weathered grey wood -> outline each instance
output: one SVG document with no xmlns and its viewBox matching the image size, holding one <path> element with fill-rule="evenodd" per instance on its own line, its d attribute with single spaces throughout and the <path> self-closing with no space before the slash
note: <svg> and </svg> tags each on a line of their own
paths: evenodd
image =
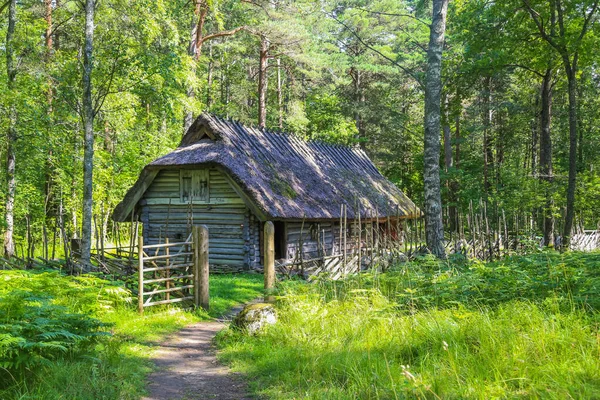
<svg viewBox="0 0 600 400">
<path fill-rule="evenodd" d="M 156 290 L 150 292 L 146 292 L 142 295 L 146 296 L 164 293 L 169 294 L 170 292 L 179 291 L 186 289 L 190 289 L 194 287 L 194 285 L 185 285 L 183 286 L 175 287 L 171 288 Z M 169 302 L 170 298 L 166 298 L 165 302 Z"/>
<path fill-rule="evenodd" d="M 143 302 L 144 280 L 144 254 L 143 247 L 144 243 L 143 240 L 143 236 L 141 236 L 137 239 L 139 240 L 138 245 L 138 309 L 139 313 L 143 313 L 144 304 Z"/>
<path fill-rule="evenodd" d="M 148 284 L 151 283 L 158 283 L 183 279 L 189 279 L 194 277 L 194 275 L 192 274 L 185 274 L 187 275 L 182 275 L 172 276 L 164 278 L 160 278 L 147 280 L 146 279 L 144 283 Z"/>
<path fill-rule="evenodd" d="M 210 231 L 211 239 L 209 243 L 209 259 L 211 265 L 235 266 L 239 268 L 247 267 L 253 260 L 251 256 L 256 243 L 249 242 L 249 233 L 243 233 L 245 229 L 249 232 L 248 221 L 246 214 L 248 209 L 238 191 L 235 190 L 226 174 L 216 168 L 201 168 L 191 167 L 183 169 L 165 169 L 158 172 L 140 203 L 144 220 L 144 230 L 146 244 L 157 244 L 165 238 L 175 241 L 180 241 L 190 233 L 192 224 L 206 225 Z M 181 202 L 180 173 L 189 174 L 208 174 L 208 201 L 203 201 Z"/>
<path fill-rule="evenodd" d="M 144 268 L 144 272 L 151 272 L 164 271 L 168 269 L 172 270 L 173 269 L 179 269 L 192 267 L 194 265 L 191 263 L 183 263 L 181 264 L 170 264 L 169 266 L 159 267 Z"/>
<path fill-rule="evenodd" d="M 275 266 L 274 243 L 274 231 L 275 233 L 274 224 L 270 221 L 266 221 L 264 229 L 264 241 L 265 239 L 264 248 L 264 279 L 265 301 L 273 301 L 273 296 L 270 294 L 273 289 L 275 281 Z"/>
<path fill-rule="evenodd" d="M 166 262 L 168 267 L 165 271 L 166 277 L 170 277 L 171 271 L 169 267 L 170 261 L 167 257 Z M 167 280 L 166 283 L 166 289 L 170 289 L 171 280 Z M 167 255 L 168 257 L 170 252 L 169 247 L 164 248 L 166 256 Z M 170 300 L 170 291 L 166 291 L 166 300 Z M 165 242 L 168 246 L 169 243 L 169 239 L 165 237 Z"/>
<path fill-rule="evenodd" d="M 209 310 L 209 234 L 207 226 L 194 226 L 194 236 L 195 254 L 194 267 L 196 275 L 195 280 L 195 292 L 196 306 L 200 306 L 205 310 Z"/>
<path fill-rule="evenodd" d="M 192 232 L 193 262 L 194 286 L 194 303 L 197 308 L 200 303 L 200 255 L 199 257 L 200 249 L 200 227 L 195 225 Z"/>
<path fill-rule="evenodd" d="M 146 307 L 156 305 L 169 304 L 186 301 L 188 300 L 192 300 L 195 298 L 192 296 L 187 296 L 185 297 L 172 299 L 153 302 L 150 302 L 143 305 Z"/>
</svg>

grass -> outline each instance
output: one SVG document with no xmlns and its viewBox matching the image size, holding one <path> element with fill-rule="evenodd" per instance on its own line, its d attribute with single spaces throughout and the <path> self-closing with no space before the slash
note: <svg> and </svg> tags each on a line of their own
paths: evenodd
<svg viewBox="0 0 600 400">
<path fill-rule="evenodd" d="M 334 282 L 324 278 L 313 284 L 291 281 L 280 284 L 278 304 L 279 322 L 255 337 L 235 331 L 227 331 L 220 335 L 221 357 L 248 376 L 255 393 L 271 399 L 474 399 L 513 398 L 585 399 L 600 398 L 600 344 L 598 303 L 600 296 L 600 254 L 568 254 L 542 253 L 523 257 L 516 257 L 493 263 L 470 262 L 463 259 L 443 264 L 430 258 L 399 266 L 385 274 L 369 273 Z"/>
<path fill-rule="evenodd" d="M 253 299 L 262 294 L 262 277 L 256 274 L 222 275 L 211 275 L 211 312 L 187 311 L 177 308 L 149 308 L 142 317 L 136 311 L 130 293 L 119 284 L 92 277 L 68 277 L 55 272 L 0 271 L 0 380 L 0 399 L 138 399 L 144 392 L 145 378 L 152 368 L 150 360 L 154 346 L 167 335 L 191 323 L 221 315 L 233 306 Z M 95 330 L 100 333 L 108 331 L 89 346 L 83 347 L 86 342 L 77 327 L 89 325 L 89 320 L 97 321 L 101 326 Z M 44 342 L 39 334 L 30 335 L 26 327 L 34 324 L 46 331 L 54 332 L 51 339 Z M 61 320 L 65 315 L 79 323 L 70 331 Z M 2 340 L 10 335 L 22 339 L 19 346 Z M 39 357 L 34 358 L 32 349 L 40 348 Z M 27 360 L 18 366 L 10 360 Z M 47 348 L 59 350 L 51 353 Z M 66 340 L 73 336 L 73 343 Z M 24 307 L 14 305 L 24 303 Z"/>
</svg>

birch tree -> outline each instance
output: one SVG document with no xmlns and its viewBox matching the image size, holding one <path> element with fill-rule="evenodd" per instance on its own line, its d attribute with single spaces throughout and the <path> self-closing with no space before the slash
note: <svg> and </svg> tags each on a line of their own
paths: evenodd
<svg viewBox="0 0 600 400">
<path fill-rule="evenodd" d="M 13 236 L 14 230 L 14 212 L 16 185 L 15 172 L 15 148 L 17 137 L 17 111 L 15 101 L 16 92 L 15 87 L 17 72 L 15 61 L 14 41 L 16 20 L 16 0 L 9 0 L 8 9 L 8 27 L 6 37 L 6 57 L 7 87 L 10 97 L 9 101 L 7 137 L 6 164 L 7 190 L 5 208 L 6 206 L 5 217 L 6 229 L 4 237 L 4 255 L 9 258 L 15 255 L 15 251 L 14 240 Z"/>
<path fill-rule="evenodd" d="M 84 268 L 90 268 L 91 264 L 92 222 L 93 198 L 93 169 L 94 147 L 94 132 L 93 128 L 94 118 L 94 106 L 92 98 L 92 85 L 93 51 L 94 22 L 95 4 L 95 0 L 86 0 L 85 7 L 85 37 L 83 57 L 83 99 L 82 99 L 84 134 L 84 149 L 83 172 L 84 177 L 83 184 L 82 238 L 81 255 L 81 261 Z"/>
<path fill-rule="evenodd" d="M 442 84 L 441 73 L 448 0 L 434 0 L 430 30 L 429 45 L 427 53 L 427 67 L 425 87 L 425 114 L 424 155 L 424 184 L 426 239 L 428 249 L 436 256 L 442 258 L 446 258 L 444 243 L 444 231 L 442 217 L 442 210 L 440 180 L 441 120 L 441 98 Z"/>
</svg>

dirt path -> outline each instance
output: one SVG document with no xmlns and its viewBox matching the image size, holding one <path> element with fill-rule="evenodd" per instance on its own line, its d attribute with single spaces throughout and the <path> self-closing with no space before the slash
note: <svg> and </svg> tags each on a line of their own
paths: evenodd
<svg viewBox="0 0 600 400">
<path fill-rule="evenodd" d="M 226 326 L 223 321 L 216 322 L 201 322 L 187 327 L 170 336 L 156 351 L 153 360 L 158 369 L 149 376 L 148 395 L 142 400 L 208 400 L 212 399 L 221 400 L 239 400 L 250 399 L 245 382 L 225 366 L 218 363 L 215 354 L 215 348 L 212 341 L 218 331 Z"/>
</svg>

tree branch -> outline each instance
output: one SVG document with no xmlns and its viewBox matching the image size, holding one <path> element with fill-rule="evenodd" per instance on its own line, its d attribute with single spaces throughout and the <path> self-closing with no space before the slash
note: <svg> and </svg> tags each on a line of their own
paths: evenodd
<svg viewBox="0 0 600 400">
<path fill-rule="evenodd" d="M 248 31 L 248 28 L 245 26 L 241 26 L 230 30 L 218 32 L 204 36 L 201 41 L 201 43 L 220 37 L 231 36 L 243 30 Z"/>
<path fill-rule="evenodd" d="M 595 13 L 599 3 L 599 0 L 596 0 L 593 5 L 592 9 L 589 13 L 585 18 L 583 26 L 579 36 L 577 45 L 579 46 L 579 44 L 582 40 L 586 33 L 588 29 L 588 26 L 592 18 Z M 585 11 L 584 14 L 585 16 Z"/>
<path fill-rule="evenodd" d="M 511 67 L 520 68 L 528 71 L 533 73 L 538 76 L 543 78 L 544 76 L 544 74 L 534 69 L 524 65 L 518 64 L 504 64 L 503 67 Z"/>
<path fill-rule="evenodd" d="M 343 22 L 337 18 L 331 13 L 326 13 L 331 18 L 341 25 L 347 30 L 364 46 L 368 49 L 376 53 L 400 69 L 404 72 L 409 76 L 415 80 L 424 91 L 425 88 L 424 83 L 411 71 L 394 60 L 368 44 L 352 29 Z"/>
<path fill-rule="evenodd" d="M 562 48 L 555 42 L 553 38 L 548 35 L 544 27 L 543 20 L 541 20 L 539 14 L 532 7 L 528 0 L 522 0 L 522 2 L 529 14 L 536 25 L 541 36 L 545 40 L 553 47 L 563 56 L 567 49 Z M 559 13 L 559 21 L 560 19 L 560 11 Z"/>
<path fill-rule="evenodd" d="M 405 17 L 413 19 L 429 28 L 430 28 L 430 24 L 411 14 L 397 13 L 393 13 L 383 12 L 373 11 L 365 9 L 358 7 L 355 9 L 365 12 L 376 15 L 390 16 L 399 17 Z"/>
<path fill-rule="evenodd" d="M 3 4 L 2 5 L 1 7 L 0 5 L 0 13 L 2 13 L 10 3 L 10 0 L 8 0 Z"/>
</svg>

